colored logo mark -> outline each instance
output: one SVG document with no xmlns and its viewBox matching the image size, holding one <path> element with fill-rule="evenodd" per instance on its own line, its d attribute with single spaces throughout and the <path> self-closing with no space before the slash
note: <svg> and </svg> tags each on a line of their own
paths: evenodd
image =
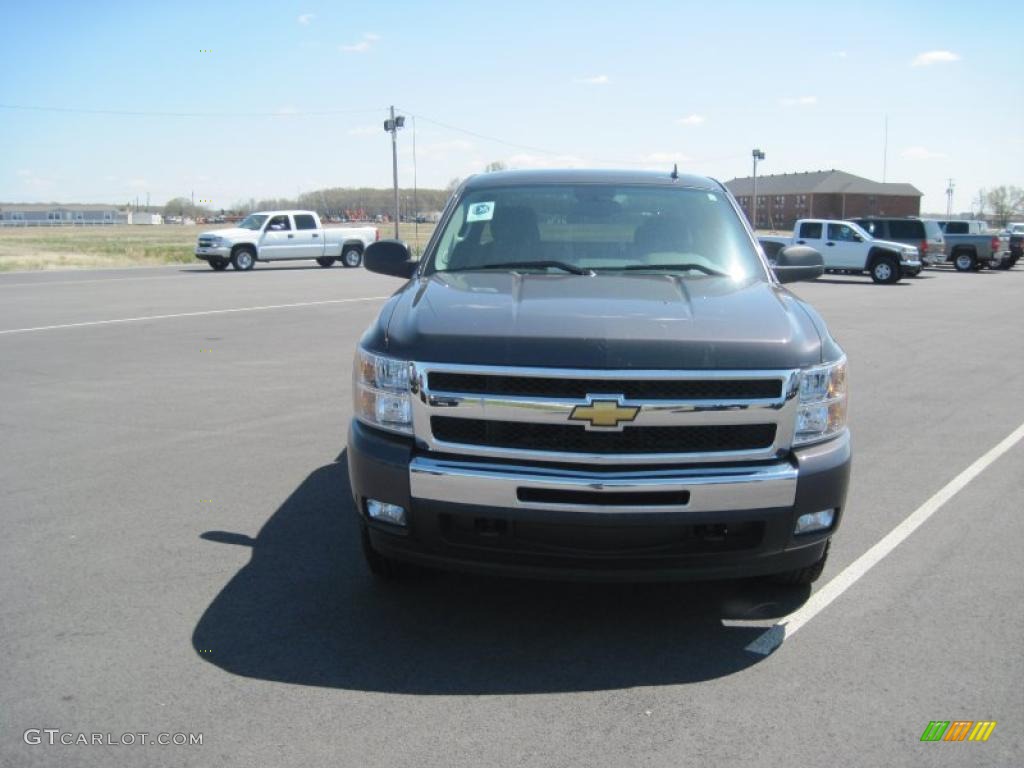
<svg viewBox="0 0 1024 768">
<path fill-rule="evenodd" d="M 622 406 L 616 401 L 599 400 L 587 405 L 580 405 L 575 407 L 569 416 L 569 420 L 586 421 L 593 427 L 618 427 L 621 422 L 632 422 L 640 411 L 640 407 Z"/>
<path fill-rule="evenodd" d="M 939 741 L 987 741 L 997 725 L 997 721 L 930 721 L 921 736 L 920 741 L 934 742 Z"/>
</svg>

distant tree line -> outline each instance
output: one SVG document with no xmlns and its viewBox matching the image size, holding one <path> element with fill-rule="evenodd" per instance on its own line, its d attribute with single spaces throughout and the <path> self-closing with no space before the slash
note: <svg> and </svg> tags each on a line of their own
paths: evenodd
<svg viewBox="0 0 1024 768">
<path fill-rule="evenodd" d="M 989 219 L 999 227 L 1005 227 L 1012 219 L 1024 218 L 1024 189 L 1012 186 L 1001 186 L 988 190 L 983 189 L 979 191 L 977 200 L 973 206 L 976 210 L 979 217 L 983 217 L 990 211 Z"/>
</svg>

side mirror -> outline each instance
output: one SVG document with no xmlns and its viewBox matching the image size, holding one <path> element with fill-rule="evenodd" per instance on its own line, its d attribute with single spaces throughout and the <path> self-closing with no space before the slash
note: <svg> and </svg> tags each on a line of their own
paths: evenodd
<svg viewBox="0 0 1024 768">
<path fill-rule="evenodd" d="M 363 262 L 366 269 L 376 273 L 407 279 L 411 278 L 419 264 L 413 260 L 407 245 L 402 241 L 390 239 L 375 242 L 369 245 L 364 253 Z"/>
<path fill-rule="evenodd" d="M 805 246 L 794 245 L 783 248 L 777 253 L 774 269 L 775 275 L 780 282 L 785 283 L 816 279 L 824 273 L 824 261 L 822 255 L 815 249 Z"/>
</svg>

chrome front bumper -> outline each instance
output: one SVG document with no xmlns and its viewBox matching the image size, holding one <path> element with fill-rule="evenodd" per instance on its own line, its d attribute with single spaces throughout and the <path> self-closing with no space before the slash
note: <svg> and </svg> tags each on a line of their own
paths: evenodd
<svg viewBox="0 0 1024 768">
<path fill-rule="evenodd" d="M 410 462 L 410 490 L 413 498 L 511 509 L 520 508 L 606 513 L 683 512 L 712 512 L 783 507 L 792 507 L 796 497 L 798 470 L 787 461 L 758 466 L 651 469 L 607 472 L 449 460 L 417 456 Z M 601 495 L 647 494 L 653 492 L 687 494 L 685 503 L 647 504 L 642 503 L 616 504 L 602 503 Z M 529 491 L 583 491 L 595 503 L 570 503 L 537 501 Z"/>
<path fill-rule="evenodd" d="M 208 259 L 212 257 L 223 258 L 229 258 L 231 254 L 231 247 L 217 246 L 207 246 L 209 247 L 195 246 L 194 253 L 196 257 L 202 259 Z"/>
</svg>

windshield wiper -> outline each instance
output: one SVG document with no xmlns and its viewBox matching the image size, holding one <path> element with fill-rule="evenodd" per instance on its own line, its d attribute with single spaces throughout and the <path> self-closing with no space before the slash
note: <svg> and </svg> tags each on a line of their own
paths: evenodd
<svg viewBox="0 0 1024 768">
<path fill-rule="evenodd" d="M 699 264 L 693 263 L 685 263 L 681 264 L 633 264 L 620 267 L 609 268 L 609 271 L 616 271 L 621 270 L 625 271 L 646 270 L 665 270 L 678 271 L 693 270 L 698 271 L 710 276 L 730 277 L 727 273 Z"/>
<path fill-rule="evenodd" d="M 593 270 L 580 267 L 566 262 L 551 260 L 539 260 L 535 261 L 519 261 L 488 264 L 466 267 L 447 271 L 467 271 L 484 270 L 507 269 L 512 270 L 522 268 L 549 268 L 560 269 L 571 274 L 582 275 L 590 275 L 594 274 Z"/>
</svg>

